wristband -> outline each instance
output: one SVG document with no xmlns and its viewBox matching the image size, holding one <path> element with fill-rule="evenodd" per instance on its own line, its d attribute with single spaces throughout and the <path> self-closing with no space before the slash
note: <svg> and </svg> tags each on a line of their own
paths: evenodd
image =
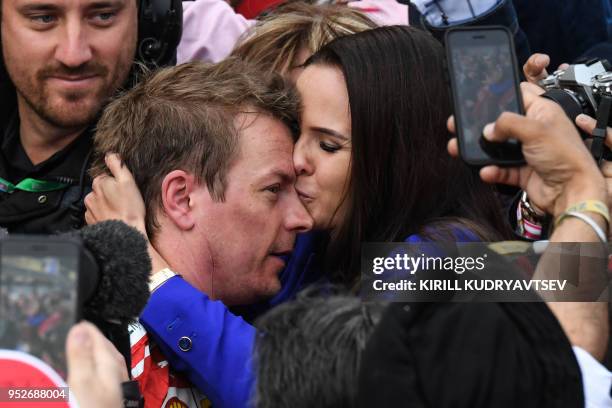
<svg viewBox="0 0 612 408">
<path fill-rule="evenodd" d="M 523 191 L 516 207 L 516 233 L 523 238 L 530 240 L 537 240 L 541 239 L 543 231 L 543 225 L 546 221 L 546 213 L 539 212 L 531 205 L 525 191 Z"/>
<path fill-rule="evenodd" d="M 594 231 L 602 243 L 607 243 L 606 235 L 599 225 L 589 216 L 583 213 L 572 211 L 567 211 L 561 214 L 557 220 L 557 225 L 567 217 L 572 217 L 577 218 L 583 221 L 591 227 Z"/>
<path fill-rule="evenodd" d="M 151 294 L 158 288 L 163 285 L 166 281 L 173 277 L 177 275 L 177 274 L 168 268 L 164 268 L 151 276 L 149 283 L 149 289 Z"/>
<path fill-rule="evenodd" d="M 559 224 L 565 214 L 572 212 L 576 212 L 580 213 L 585 212 L 592 212 L 601 215 L 605 220 L 609 227 L 610 219 L 609 210 L 606 204 L 601 201 L 597 200 L 586 200 L 577 203 L 567 208 L 564 213 L 559 216 L 556 221 L 555 226 Z"/>
</svg>

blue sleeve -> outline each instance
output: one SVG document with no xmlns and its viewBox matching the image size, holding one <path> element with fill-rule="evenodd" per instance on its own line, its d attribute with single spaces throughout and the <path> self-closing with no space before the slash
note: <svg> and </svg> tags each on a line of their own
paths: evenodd
<svg viewBox="0 0 612 408">
<path fill-rule="evenodd" d="M 153 293 L 139 320 L 159 346 L 171 366 L 177 371 L 185 373 L 190 381 L 212 401 L 214 407 L 227 408 L 240 408 L 248 406 L 255 380 L 252 364 L 252 358 L 256 329 L 241 318 L 231 314 L 221 302 L 212 300 L 177 276 L 170 279 Z M 187 351 L 182 351 L 178 344 L 182 336 L 191 339 L 191 348 Z"/>
</svg>

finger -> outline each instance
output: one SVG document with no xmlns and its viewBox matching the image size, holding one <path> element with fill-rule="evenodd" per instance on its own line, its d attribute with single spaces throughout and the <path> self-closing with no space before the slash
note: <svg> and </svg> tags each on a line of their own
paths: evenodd
<svg viewBox="0 0 612 408">
<path fill-rule="evenodd" d="M 535 137 L 541 136 L 543 125 L 539 122 L 518 114 L 510 112 L 503 112 L 495 123 L 491 123 L 486 125 L 483 130 L 483 135 L 488 141 L 495 142 L 504 142 L 510 139 L 517 139 L 523 143 L 531 140 Z"/>
<path fill-rule="evenodd" d="M 610 182 L 612 182 L 612 162 L 603 160 L 601 165 L 600 168 L 602 173 L 606 179 L 610 179 Z"/>
<path fill-rule="evenodd" d="M 595 128 L 597 123 L 595 119 L 585 114 L 581 114 L 576 117 L 576 125 L 581 129 L 587 133 L 592 134 Z M 606 140 L 605 142 L 608 147 L 612 147 L 612 128 L 608 127 L 607 129 Z"/>
<path fill-rule="evenodd" d="M 66 341 L 66 350 L 68 374 L 68 382 L 72 388 L 76 384 L 86 384 L 89 382 L 94 382 L 96 378 L 91 336 L 86 323 L 79 323 L 71 328 Z"/>
<path fill-rule="evenodd" d="M 453 139 L 450 139 L 447 145 L 447 149 L 449 153 L 452 157 L 458 157 L 459 155 L 457 139 L 455 138 L 451 138 Z"/>
<path fill-rule="evenodd" d="M 111 187 L 118 180 L 114 176 L 110 176 L 106 174 L 102 174 L 95 177 L 92 182 L 92 192 L 95 194 L 97 199 L 106 199 L 107 195 L 105 193 L 110 185 Z"/>
<path fill-rule="evenodd" d="M 519 186 L 520 180 L 519 168 L 504 168 L 496 166 L 484 166 L 480 171 L 480 176 L 482 180 L 488 183 L 495 184 L 503 184 L 515 186 Z"/>
<path fill-rule="evenodd" d="M 105 162 L 111 173 L 118 181 L 128 181 L 133 180 L 133 176 L 126 166 L 123 166 L 122 162 L 119 155 L 114 153 L 108 153 L 105 157 Z"/>
<path fill-rule="evenodd" d="M 539 97 L 539 95 L 535 89 L 532 87 L 536 86 L 527 82 L 522 82 L 520 85 L 523 102 L 525 111 L 528 111 L 533 104 Z"/>
<path fill-rule="evenodd" d="M 127 372 L 126 363 L 124 358 L 115 347 L 95 326 L 91 326 L 90 331 L 93 347 L 96 366 L 99 373 L 111 373 L 115 375 L 117 384 L 129 380 Z"/>
<path fill-rule="evenodd" d="M 559 65 L 558 70 L 562 70 L 563 71 L 567 70 L 570 66 L 568 63 L 563 63 Z"/>
<path fill-rule="evenodd" d="M 540 80 L 544 78 L 548 75 L 546 69 L 550 62 L 550 58 L 548 55 L 536 53 L 531 56 L 523 66 L 523 71 L 528 81 L 532 83 L 536 83 Z"/>
<path fill-rule="evenodd" d="M 448 118 L 447 123 L 447 127 L 450 132 L 454 134 L 456 133 L 456 129 L 455 124 L 454 115 L 452 115 Z"/>
<path fill-rule="evenodd" d="M 545 90 L 534 84 L 527 82 L 523 82 L 520 84 L 521 90 L 521 94 L 522 94 L 525 111 L 529 110 L 529 109 L 535 102 L 539 100 L 541 95 L 545 92 Z"/>
<path fill-rule="evenodd" d="M 592 133 L 596 126 L 596 120 L 593 118 L 587 115 L 583 114 L 579 114 L 576 118 L 576 123 L 578 127 L 589 134 L 593 134 Z"/>
<path fill-rule="evenodd" d="M 86 195 L 83 202 L 87 210 L 91 210 L 92 208 L 93 201 L 95 200 L 94 196 L 95 192 L 92 191 Z"/>
<path fill-rule="evenodd" d="M 524 92 L 528 92 L 536 96 L 538 96 L 542 95 L 545 91 L 543 88 L 538 85 L 532 83 L 526 82 L 521 82 L 521 90 Z"/>
<path fill-rule="evenodd" d="M 84 217 L 85 217 L 85 221 L 87 225 L 92 225 L 96 223 L 95 219 L 92 215 L 91 211 L 87 210 L 86 211 Z"/>
</svg>

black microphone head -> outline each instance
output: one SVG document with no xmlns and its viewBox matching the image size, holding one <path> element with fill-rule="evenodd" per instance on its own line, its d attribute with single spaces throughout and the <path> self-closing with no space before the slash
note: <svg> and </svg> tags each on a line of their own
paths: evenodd
<svg viewBox="0 0 612 408">
<path fill-rule="evenodd" d="M 145 237 L 137 230 L 120 221 L 111 220 L 84 227 L 79 232 L 85 247 L 89 250 L 99 268 L 99 277 L 97 285 L 90 299 L 84 299 L 83 312 L 84 316 L 95 316 L 99 318 L 124 324 L 129 323 L 139 316 L 148 301 L 149 295 L 148 283 L 152 267 L 150 258 L 147 251 L 147 243 Z M 80 275 L 85 278 L 85 271 Z"/>
</svg>

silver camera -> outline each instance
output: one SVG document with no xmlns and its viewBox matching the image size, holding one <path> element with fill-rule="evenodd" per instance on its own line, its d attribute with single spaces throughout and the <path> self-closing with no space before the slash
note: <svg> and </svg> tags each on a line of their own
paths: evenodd
<svg viewBox="0 0 612 408">
<path fill-rule="evenodd" d="M 582 134 L 586 138 L 593 138 L 591 150 L 596 160 L 604 159 L 609 160 L 612 156 L 604 144 L 607 126 L 612 126 L 612 117 L 610 113 L 612 102 L 612 66 L 605 60 L 594 59 L 584 63 L 571 65 L 565 70 L 559 70 L 540 81 L 540 85 L 547 90 L 542 96 L 557 102 L 564 110 L 569 118 L 573 121 L 581 112 L 597 119 L 597 127 L 592 135 Z"/>
</svg>

